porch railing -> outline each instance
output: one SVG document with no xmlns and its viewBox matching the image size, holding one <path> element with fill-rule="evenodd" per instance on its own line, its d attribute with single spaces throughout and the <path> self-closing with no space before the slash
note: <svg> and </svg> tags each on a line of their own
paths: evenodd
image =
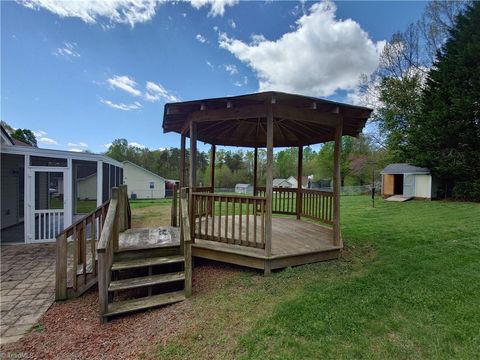
<svg viewBox="0 0 480 360">
<path fill-rule="evenodd" d="M 266 201 L 265 197 L 251 196 L 226 195 L 197 192 L 192 192 L 192 206 L 191 237 L 193 242 L 196 239 L 201 239 L 258 248 L 265 248 L 265 215 Z"/>
<path fill-rule="evenodd" d="M 111 205 L 111 201 L 109 200 L 70 226 L 66 228 L 57 236 L 56 243 L 56 281 L 55 286 L 56 300 L 63 300 L 79 296 L 91 287 L 97 283 L 98 268 L 97 265 L 97 242 L 103 231 L 106 217 Z M 122 199 L 123 208 L 122 206 L 121 217 L 122 227 L 127 228 L 131 228 L 131 210 L 127 199 Z"/>
</svg>

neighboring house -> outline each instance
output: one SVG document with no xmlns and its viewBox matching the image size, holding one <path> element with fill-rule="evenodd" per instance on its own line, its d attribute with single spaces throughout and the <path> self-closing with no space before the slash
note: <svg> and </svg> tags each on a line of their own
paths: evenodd
<svg viewBox="0 0 480 360">
<path fill-rule="evenodd" d="M 399 195 L 405 197 L 425 198 L 430 199 L 435 192 L 433 186 L 431 173 L 429 169 L 410 165 L 411 164 L 401 163 L 399 164 L 391 164 L 384 168 L 381 173 L 382 177 L 382 195 L 385 197 L 389 197 L 395 195 Z"/>
<path fill-rule="evenodd" d="M 97 177 L 95 172 L 91 174 L 81 178 L 77 178 L 77 182 L 76 186 L 77 190 L 77 198 L 80 200 L 90 200 L 96 198 L 96 193 Z"/>
<path fill-rule="evenodd" d="M 133 199 L 152 199 L 165 198 L 166 179 L 152 172 L 129 161 L 123 161 L 124 175 L 124 182 L 127 186 L 129 197 Z"/>
<path fill-rule="evenodd" d="M 235 193 L 242 194 L 252 194 L 253 192 L 253 186 L 249 184 L 236 184 L 235 187 Z"/>
<path fill-rule="evenodd" d="M 273 187 L 292 188 L 296 188 L 298 187 L 298 183 L 297 179 L 293 176 L 291 176 L 286 179 L 284 179 L 278 178 L 273 180 Z M 309 188 L 312 176 L 302 176 L 302 188 Z"/>
<path fill-rule="evenodd" d="M 276 188 L 291 188 L 293 187 L 292 183 L 287 180 L 287 179 L 278 178 L 273 180 L 273 187 Z"/>
<path fill-rule="evenodd" d="M 29 146 L 17 146 L 14 141 L 9 141 L 5 131 L 2 126 L 1 161 L 1 243 L 34 243 L 50 241 L 55 241 L 56 235 L 84 214 L 109 199 L 111 188 L 121 184 L 123 176 L 122 164 L 103 155 L 46 149 Z M 82 186 L 78 187 L 82 182 L 83 174 L 94 175 L 95 181 L 89 179 L 88 203 L 80 203 L 82 199 L 86 199 Z"/>
</svg>

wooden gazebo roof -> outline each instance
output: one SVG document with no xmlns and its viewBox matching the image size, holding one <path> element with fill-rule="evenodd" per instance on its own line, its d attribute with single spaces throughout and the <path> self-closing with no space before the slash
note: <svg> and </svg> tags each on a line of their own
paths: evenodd
<svg viewBox="0 0 480 360">
<path fill-rule="evenodd" d="M 217 145 L 252 147 L 266 147 L 267 115 L 271 110 L 273 117 L 273 147 L 281 147 L 302 146 L 325 142 L 334 140 L 336 124 L 343 119 L 343 135 L 358 136 L 361 132 L 372 110 L 368 108 L 335 102 L 318 98 L 304 96 L 279 92 L 263 92 L 237 96 L 197 100 L 165 104 L 163 127 L 165 133 L 172 132 L 183 133 L 189 137 L 189 125 L 192 120 L 197 124 L 197 139 L 204 142 Z"/>
</svg>

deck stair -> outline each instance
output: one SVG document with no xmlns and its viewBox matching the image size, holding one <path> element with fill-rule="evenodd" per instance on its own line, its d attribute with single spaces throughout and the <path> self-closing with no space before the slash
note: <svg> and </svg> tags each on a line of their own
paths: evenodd
<svg viewBox="0 0 480 360">
<path fill-rule="evenodd" d="M 185 277 L 184 268 L 184 256 L 179 254 L 174 255 L 156 256 L 147 256 L 141 251 L 137 252 L 130 250 L 131 251 L 115 253 L 113 262 L 110 270 L 111 280 L 108 287 L 109 299 L 107 312 L 103 316 L 105 320 L 113 316 L 131 312 L 170 304 L 181 301 L 185 299 L 184 286 Z"/>
</svg>

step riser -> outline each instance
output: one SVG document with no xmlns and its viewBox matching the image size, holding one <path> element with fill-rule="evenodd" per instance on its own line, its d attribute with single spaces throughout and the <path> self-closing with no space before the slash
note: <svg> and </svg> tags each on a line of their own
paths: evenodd
<svg viewBox="0 0 480 360">
<path fill-rule="evenodd" d="M 114 261 L 121 261 L 133 259 L 139 259 L 144 258 L 166 256 L 181 255 L 180 246 L 171 246 L 167 247 L 148 249 L 139 249 L 122 251 L 114 253 Z"/>
</svg>

